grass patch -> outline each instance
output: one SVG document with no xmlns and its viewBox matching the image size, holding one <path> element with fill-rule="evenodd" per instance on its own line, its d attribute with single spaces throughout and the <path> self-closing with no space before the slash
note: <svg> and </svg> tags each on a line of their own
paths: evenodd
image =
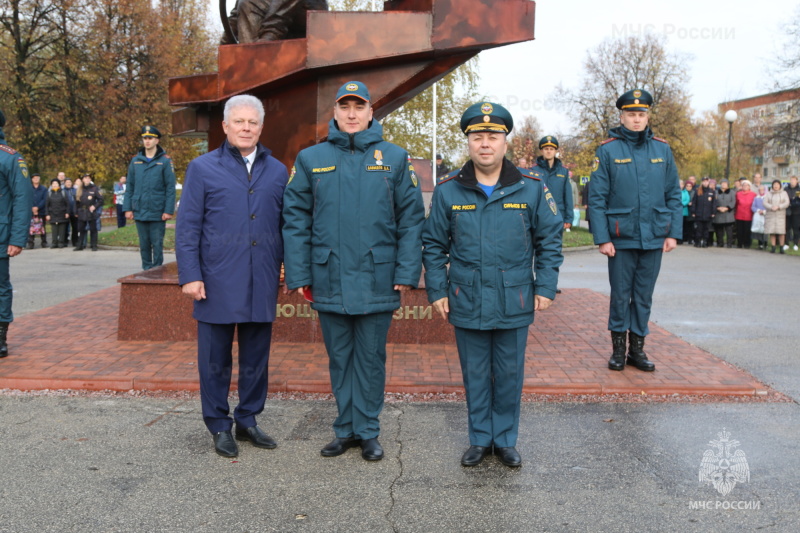
<svg viewBox="0 0 800 533">
<path fill-rule="evenodd" d="M 591 233 L 587 229 L 573 226 L 570 232 L 563 232 L 563 248 L 567 248 L 593 245 L 593 238 Z"/>
<path fill-rule="evenodd" d="M 129 223 L 125 227 L 116 229 L 109 231 L 104 231 L 98 234 L 98 243 L 106 246 L 127 247 L 139 247 L 138 233 L 136 228 L 135 223 Z M 174 250 L 175 246 L 175 228 L 166 228 L 163 246 L 165 250 Z"/>
</svg>

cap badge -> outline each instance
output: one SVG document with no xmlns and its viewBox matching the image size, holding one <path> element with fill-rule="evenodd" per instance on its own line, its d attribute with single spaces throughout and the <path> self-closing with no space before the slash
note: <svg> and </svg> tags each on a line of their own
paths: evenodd
<svg viewBox="0 0 800 533">
<path fill-rule="evenodd" d="M 634 99 L 634 104 L 639 104 L 639 99 L 637 98 L 638 99 Z"/>
<path fill-rule="evenodd" d="M 642 94 L 640 90 L 635 90 L 633 93 L 634 98 L 640 98 Z"/>
<path fill-rule="evenodd" d="M 351 91 L 355 91 L 359 89 L 359 86 L 355 83 L 351 83 L 346 86 L 346 90 Z"/>
<path fill-rule="evenodd" d="M 482 105 L 481 110 L 483 113 L 487 115 L 492 113 L 493 111 L 493 107 L 490 102 L 489 104 L 488 102 Z"/>
<path fill-rule="evenodd" d="M 491 120 L 489 115 L 484 115 L 483 120 L 483 121 L 487 123 Z"/>
</svg>

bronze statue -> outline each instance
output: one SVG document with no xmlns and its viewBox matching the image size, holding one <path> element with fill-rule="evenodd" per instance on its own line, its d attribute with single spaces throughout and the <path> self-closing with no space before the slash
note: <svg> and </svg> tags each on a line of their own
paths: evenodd
<svg viewBox="0 0 800 533">
<path fill-rule="evenodd" d="M 220 9 L 225 33 L 220 44 L 232 44 L 300 38 L 306 37 L 306 12 L 310 10 L 328 10 L 327 0 L 237 0 L 236 4 L 228 17 L 224 16 L 225 8 L 225 0 L 220 0 Z"/>
</svg>

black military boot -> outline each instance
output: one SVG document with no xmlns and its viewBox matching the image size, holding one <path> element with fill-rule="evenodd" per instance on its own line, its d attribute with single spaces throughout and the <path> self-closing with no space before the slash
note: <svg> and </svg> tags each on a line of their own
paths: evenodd
<svg viewBox="0 0 800 533">
<path fill-rule="evenodd" d="M 0 358 L 6 357 L 8 354 L 7 339 L 7 335 L 9 323 L 0 322 Z"/>
<path fill-rule="evenodd" d="M 608 364 L 609 369 L 619 371 L 623 370 L 625 366 L 626 338 L 626 332 L 617 332 L 611 331 L 612 344 L 613 348 L 613 352 Z"/>
<path fill-rule="evenodd" d="M 646 354 L 643 350 L 645 338 L 636 334 L 631 331 L 629 334 L 629 348 L 628 352 L 627 363 L 635 367 L 640 370 L 649 372 L 655 370 L 655 364 L 649 361 Z"/>
</svg>

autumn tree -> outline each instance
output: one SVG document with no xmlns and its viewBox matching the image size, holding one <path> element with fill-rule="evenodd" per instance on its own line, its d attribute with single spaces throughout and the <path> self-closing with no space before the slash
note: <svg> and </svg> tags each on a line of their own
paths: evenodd
<svg viewBox="0 0 800 533">
<path fill-rule="evenodd" d="M 565 108 L 577 126 L 584 150 L 575 156 L 580 162 L 579 175 L 588 175 L 590 168 L 583 165 L 590 165 L 596 148 L 608 135 L 608 130 L 619 125 L 619 111 L 615 107 L 615 102 L 620 95 L 633 88 L 643 88 L 652 94 L 654 101 L 649 124 L 657 135 L 668 140 L 672 148 L 679 169 L 699 156 L 700 151 L 694 139 L 695 129 L 692 121 L 687 88 L 689 77 L 687 65 L 689 59 L 686 55 L 668 52 L 666 48 L 666 38 L 650 34 L 614 40 L 607 40 L 588 52 L 584 65 L 584 75 L 579 89 L 558 88 L 556 98 L 560 105 Z"/>
<path fill-rule="evenodd" d="M 524 157 L 527 161 L 527 166 L 530 167 L 535 163 L 537 156 L 538 142 L 541 137 L 541 127 L 537 119 L 532 116 L 525 116 L 515 123 L 508 142 L 509 146 L 507 156 L 514 164 L 518 164 L 519 160 Z"/>
<path fill-rule="evenodd" d="M 163 0 L 156 6 L 149 0 L 10 0 L 2 5 L 0 23 L 5 30 L 0 37 L 0 93 L 10 119 L 9 136 L 26 157 L 33 169 L 49 174 L 64 170 L 70 176 L 91 171 L 100 184 L 111 181 L 126 172 L 128 162 L 139 146 L 138 129 L 145 123 L 156 124 L 166 136 L 161 141 L 174 158 L 180 176 L 191 157 L 198 154 L 191 139 L 169 139 L 171 112 L 167 100 L 168 77 L 214 70 L 216 46 L 208 28 L 207 3 L 203 0 Z"/>
</svg>

